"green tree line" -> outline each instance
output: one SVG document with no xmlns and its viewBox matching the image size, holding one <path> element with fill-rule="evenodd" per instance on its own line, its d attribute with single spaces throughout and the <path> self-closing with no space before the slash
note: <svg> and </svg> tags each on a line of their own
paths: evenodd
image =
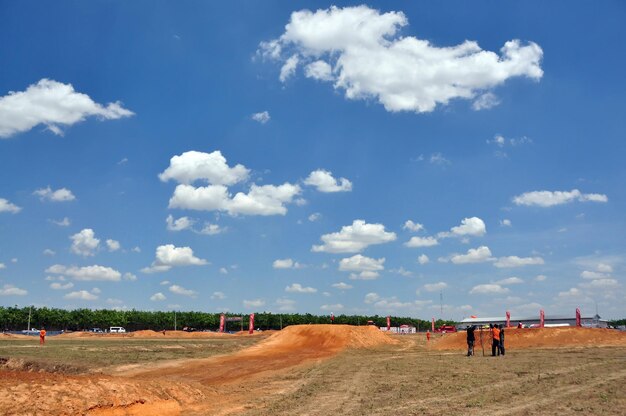
<svg viewBox="0 0 626 416">
<path fill-rule="evenodd" d="M 98 309 L 78 309 L 70 310 L 42 307 L 0 307 L 0 330 L 15 331 L 27 329 L 30 315 L 30 328 L 39 328 L 44 327 L 48 330 L 80 331 L 95 328 L 105 329 L 114 326 L 122 326 L 129 331 L 144 330 L 163 330 L 180 329 L 187 327 L 199 330 L 219 330 L 220 314 L 194 311 L 149 311 Z M 255 313 L 255 328 L 266 330 L 271 329 L 280 329 L 290 325 L 309 324 L 326 324 L 331 323 L 329 315 L 296 314 L 278 314 L 267 312 Z M 334 324 L 367 325 L 367 321 L 373 321 L 376 326 L 386 326 L 386 316 L 337 315 L 334 320 Z M 391 326 L 412 325 L 423 331 L 430 329 L 431 321 L 414 318 L 391 316 Z M 229 313 L 226 317 L 235 317 L 242 316 L 242 322 L 228 322 L 226 330 L 238 331 L 242 328 L 247 329 L 249 324 L 249 315 Z M 435 326 L 454 325 L 453 321 L 436 320 Z"/>
</svg>

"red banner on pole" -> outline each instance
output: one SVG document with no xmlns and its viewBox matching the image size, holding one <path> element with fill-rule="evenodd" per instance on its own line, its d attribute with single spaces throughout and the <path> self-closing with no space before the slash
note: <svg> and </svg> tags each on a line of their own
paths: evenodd
<svg viewBox="0 0 626 416">
<path fill-rule="evenodd" d="M 249 334 L 253 334 L 254 330 L 254 321 L 255 315 L 253 312 L 249 317 Z"/>
<path fill-rule="evenodd" d="M 334 318 L 335 320 L 334 312 L 333 314 L 332 312 L 330 316 L 331 324 L 334 323 Z"/>
<path fill-rule="evenodd" d="M 541 310 L 540 311 L 540 327 L 543 328 L 544 328 L 545 318 L 545 314 L 543 309 Z"/>
<path fill-rule="evenodd" d="M 582 326 L 581 317 L 581 312 L 579 308 L 576 308 L 576 325 L 577 327 L 581 327 Z"/>
<path fill-rule="evenodd" d="M 220 321 L 219 332 L 222 333 L 225 331 L 225 316 L 226 315 L 222 314 L 220 316 Z"/>
<path fill-rule="evenodd" d="M 510 328 L 510 312 L 508 311 L 506 311 L 506 327 L 509 328 Z"/>
<path fill-rule="evenodd" d="M 431 331 L 434 332 L 435 330 L 435 320 L 433 316 L 431 326 Z"/>
<path fill-rule="evenodd" d="M 387 316 L 387 331 L 390 331 L 391 324 L 390 320 L 390 316 Z"/>
</svg>

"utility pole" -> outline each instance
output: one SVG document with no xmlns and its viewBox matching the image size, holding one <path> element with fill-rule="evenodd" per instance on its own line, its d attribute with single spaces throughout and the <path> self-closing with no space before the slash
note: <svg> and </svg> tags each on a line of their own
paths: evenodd
<svg viewBox="0 0 626 416">
<path fill-rule="evenodd" d="M 30 323 L 31 325 L 31 318 L 32 308 L 32 304 L 29 309 L 28 326 L 28 330 L 29 332 L 31 328 Z"/>
</svg>

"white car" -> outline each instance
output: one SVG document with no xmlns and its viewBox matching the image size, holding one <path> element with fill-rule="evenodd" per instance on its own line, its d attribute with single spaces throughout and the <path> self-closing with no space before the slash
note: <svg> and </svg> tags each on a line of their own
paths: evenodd
<svg viewBox="0 0 626 416">
<path fill-rule="evenodd" d="M 109 332 L 112 333 L 126 333 L 126 332 L 125 328 L 121 327 L 110 327 Z"/>
</svg>

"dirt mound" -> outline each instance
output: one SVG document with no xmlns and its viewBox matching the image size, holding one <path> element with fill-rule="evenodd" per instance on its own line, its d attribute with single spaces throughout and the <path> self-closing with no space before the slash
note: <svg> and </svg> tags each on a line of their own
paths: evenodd
<svg viewBox="0 0 626 416">
<path fill-rule="evenodd" d="M 266 372 L 284 369 L 300 364 L 330 357 L 347 348 L 364 348 L 387 344 L 394 344 L 398 342 L 386 334 L 371 326 L 358 327 L 346 325 L 294 325 L 275 333 L 268 338 L 251 347 L 232 355 L 198 360 L 134 374 L 138 378 L 164 378 L 192 380 L 207 385 L 223 384 Z"/>
<path fill-rule="evenodd" d="M 293 351 L 300 351 L 310 349 L 321 351 L 335 352 L 347 348 L 365 348 L 383 344 L 393 344 L 398 342 L 373 326 L 323 325 L 297 325 L 288 327 L 274 334 L 264 341 L 242 352 L 248 354 L 254 354 L 258 353 L 265 354 L 277 352 L 283 353 Z"/>
<path fill-rule="evenodd" d="M 505 329 L 505 347 L 510 349 L 547 348 L 586 346 L 626 346 L 626 332 L 608 329 L 565 327 L 539 328 L 525 329 L 511 328 Z M 466 332 L 462 331 L 454 334 L 446 334 L 434 342 L 432 348 L 438 350 L 467 349 Z M 490 333 L 487 329 L 482 331 L 483 343 L 486 349 L 491 347 Z M 480 339 L 481 334 L 477 329 L 475 333 L 476 341 L 476 349 L 481 348 Z"/>
</svg>

